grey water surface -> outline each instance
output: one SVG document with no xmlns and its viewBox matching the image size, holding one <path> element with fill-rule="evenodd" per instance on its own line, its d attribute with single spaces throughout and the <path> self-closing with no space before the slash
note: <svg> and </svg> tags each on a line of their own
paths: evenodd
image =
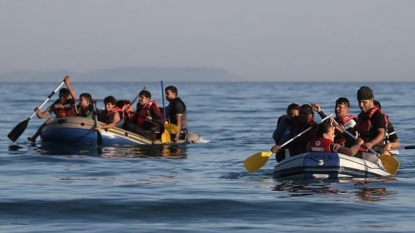
<svg viewBox="0 0 415 233">
<path fill-rule="evenodd" d="M 45 119 L 32 118 L 22 136 L 14 144 L 6 137 L 13 127 L 30 116 L 33 112 L 59 84 L 60 80 L 55 83 L 0 83 L 0 108 L 4 111 L 0 120 L 0 232 L 253 232 L 413 232 L 415 227 L 415 206 L 414 202 L 415 178 L 415 150 L 401 150 L 400 160 L 401 166 L 396 179 L 367 182 L 342 182 L 324 183 L 319 181 L 308 183 L 289 181 L 277 181 L 272 178 L 272 169 L 276 163 L 273 156 L 262 169 L 252 175 L 246 172 L 242 163 L 245 158 L 259 151 L 268 151 L 273 144 L 271 136 L 278 116 L 284 114 L 286 106 L 293 102 L 300 104 L 318 102 L 326 113 L 334 112 L 334 102 L 339 97 L 347 97 L 351 103 L 351 113 L 355 114 L 359 112 L 356 99 L 356 91 L 362 84 L 371 86 L 384 111 L 388 114 L 396 129 L 402 145 L 414 145 L 414 83 L 164 83 L 164 86 L 175 85 L 188 108 L 189 130 L 202 137 L 204 143 L 170 147 L 106 147 L 100 151 L 94 146 L 88 148 L 73 146 L 45 146 L 38 142 L 32 145 L 27 140 Z M 152 93 L 154 98 L 161 104 L 161 91 L 159 83 L 79 83 L 74 76 L 71 83 L 78 94 L 89 91 L 98 101 L 98 107 L 103 108 L 103 100 L 108 94 L 120 99 L 133 99 L 145 85 Z M 56 94 L 49 103 L 56 99 Z"/>
</svg>

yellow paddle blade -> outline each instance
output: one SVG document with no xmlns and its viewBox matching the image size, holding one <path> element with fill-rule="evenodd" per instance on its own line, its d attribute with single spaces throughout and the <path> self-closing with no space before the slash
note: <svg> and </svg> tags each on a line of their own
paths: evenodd
<svg viewBox="0 0 415 233">
<path fill-rule="evenodd" d="M 166 130 L 171 134 L 176 134 L 178 131 L 178 126 L 174 124 L 170 123 L 164 125 L 165 130 Z"/>
<path fill-rule="evenodd" d="M 258 170 L 265 165 L 269 158 L 272 154 L 272 152 L 259 152 L 257 153 L 252 155 L 246 159 L 245 159 L 243 163 L 246 169 L 249 173 L 252 173 Z"/>
<path fill-rule="evenodd" d="M 170 133 L 165 130 L 164 131 L 161 136 L 161 139 L 162 143 L 170 143 L 171 141 L 171 137 Z"/>
<path fill-rule="evenodd" d="M 397 172 L 400 166 L 400 164 L 398 160 L 394 157 L 389 155 L 379 155 L 378 159 L 379 158 L 380 159 L 383 166 L 387 172 L 393 175 L 395 175 Z"/>
</svg>

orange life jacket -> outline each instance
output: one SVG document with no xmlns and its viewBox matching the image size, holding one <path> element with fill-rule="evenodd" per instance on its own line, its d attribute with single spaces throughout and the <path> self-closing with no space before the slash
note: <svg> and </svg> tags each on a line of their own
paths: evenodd
<svg viewBox="0 0 415 233">
<path fill-rule="evenodd" d="M 112 121 L 113 116 L 117 111 L 120 115 L 120 122 L 123 118 L 122 119 L 123 114 L 122 116 L 123 112 L 122 109 L 118 107 L 114 107 L 111 111 L 104 111 L 104 115 L 103 113 L 101 120 L 102 121 L 106 123 L 111 123 Z"/>
<path fill-rule="evenodd" d="M 78 114 L 75 109 L 75 108 L 74 104 L 70 103 L 70 101 L 68 101 L 64 104 L 63 104 L 59 102 L 55 102 L 53 106 L 54 108 L 54 112 L 57 118 L 67 117 L 72 116 L 77 116 Z"/>
<path fill-rule="evenodd" d="M 312 152 L 325 152 L 329 153 L 332 152 L 331 147 L 332 141 L 328 139 L 323 137 L 318 137 L 320 138 L 314 138 L 309 144 L 307 151 Z"/>
<path fill-rule="evenodd" d="M 150 115 L 150 111 L 151 107 L 153 104 L 158 108 L 158 105 L 156 101 L 152 99 L 142 107 L 136 115 L 137 117 L 137 126 L 141 128 L 143 128 L 143 126 L 145 122 L 146 117 Z"/>
</svg>

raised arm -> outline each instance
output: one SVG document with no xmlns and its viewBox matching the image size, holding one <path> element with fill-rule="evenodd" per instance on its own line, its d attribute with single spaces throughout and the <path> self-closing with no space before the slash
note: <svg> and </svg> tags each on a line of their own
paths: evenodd
<svg viewBox="0 0 415 233">
<path fill-rule="evenodd" d="M 70 83 L 70 78 L 69 76 L 65 76 L 64 80 L 63 80 L 69 91 L 72 99 L 75 104 L 76 102 L 76 94 Z"/>
</svg>

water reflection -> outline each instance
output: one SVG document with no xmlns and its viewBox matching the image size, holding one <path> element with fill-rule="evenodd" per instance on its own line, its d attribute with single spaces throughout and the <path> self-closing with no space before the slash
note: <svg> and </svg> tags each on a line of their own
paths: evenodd
<svg viewBox="0 0 415 233">
<path fill-rule="evenodd" d="M 130 158 L 167 157 L 170 159 L 183 159 L 187 158 L 187 144 L 163 145 L 164 144 L 156 145 L 145 145 L 123 146 L 101 147 L 94 145 L 86 145 L 84 144 L 80 145 L 76 144 L 70 145 L 44 144 L 30 143 L 26 145 L 18 145 L 14 144 L 9 146 L 9 154 L 31 154 L 69 156 L 91 156 L 107 158 Z"/>
<path fill-rule="evenodd" d="M 187 148 L 186 144 L 181 145 L 142 145 L 130 147 L 103 147 L 100 156 L 106 158 L 123 157 L 132 158 L 136 157 L 140 158 L 157 157 L 167 157 L 171 159 L 183 159 L 187 158 Z"/>
<path fill-rule="evenodd" d="M 297 197 L 315 195 L 347 195 L 347 201 L 351 195 L 358 197 L 358 201 L 373 202 L 386 200 L 388 196 L 398 194 L 397 191 L 388 190 L 385 186 L 386 185 L 385 181 L 396 180 L 391 178 L 387 179 L 383 178 L 378 179 L 364 180 L 351 180 L 339 182 L 331 182 L 329 183 L 321 181 L 294 181 L 292 180 L 282 181 L 272 188 L 272 191 L 285 192 L 290 197 Z M 284 198 L 288 196 L 283 196 L 280 198 Z"/>
</svg>

